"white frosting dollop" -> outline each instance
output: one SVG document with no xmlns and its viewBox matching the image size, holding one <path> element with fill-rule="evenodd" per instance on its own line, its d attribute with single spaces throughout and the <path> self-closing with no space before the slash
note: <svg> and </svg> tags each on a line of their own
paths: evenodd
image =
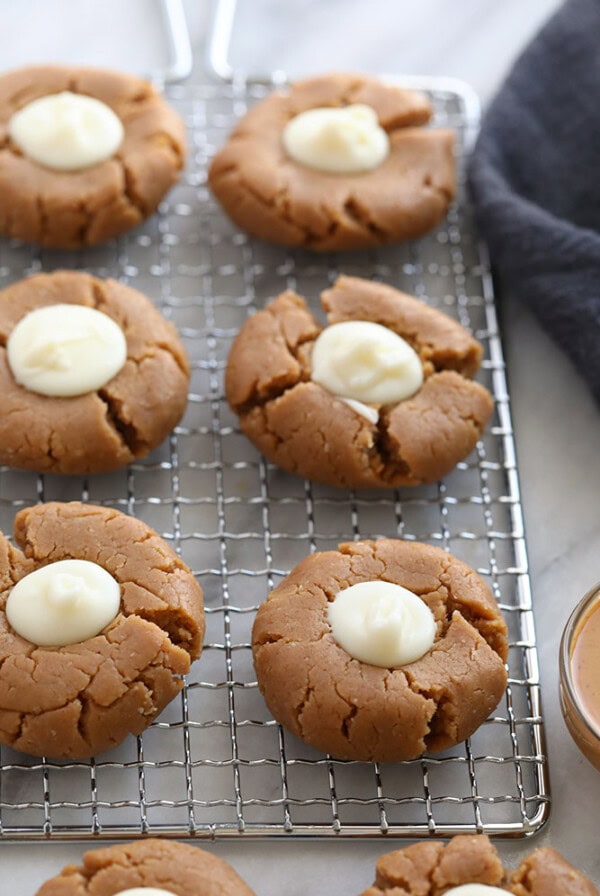
<svg viewBox="0 0 600 896">
<path fill-rule="evenodd" d="M 376 408 L 353 399 L 349 398 L 342 398 L 341 400 L 346 404 L 357 414 L 368 420 L 371 424 L 377 424 L 379 417 L 379 413 Z"/>
<path fill-rule="evenodd" d="M 8 132 L 11 139 L 26 156 L 46 167 L 57 170 L 77 170 L 89 167 L 110 158 L 122 143 L 124 132 L 122 122 L 109 106 L 97 99 L 84 95 L 65 91 L 58 94 L 47 95 L 32 101 L 13 114 L 8 124 Z"/>
<path fill-rule="evenodd" d="M 386 404 L 403 400 L 418 391 L 423 381 L 423 369 L 419 357 L 407 342 L 387 327 L 369 321 L 345 321 L 328 326 L 320 334 L 314 344 L 312 355 L 312 380 L 337 396 L 369 404 Z"/>
<path fill-rule="evenodd" d="M 59 560 L 31 572 L 18 581 L 10 593 L 6 602 L 6 617 L 17 634 L 40 647 L 62 647 L 95 637 L 117 616 L 121 602 L 121 589 L 119 583 L 101 566 L 88 560 Z"/>
<path fill-rule="evenodd" d="M 105 314 L 95 309 L 80 305 L 59 304 L 42 307 L 26 314 L 13 329 L 7 342 L 7 355 L 9 366 L 16 381 L 27 389 L 44 395 L 65 397 L 84 394 L 101 388 L 118 373 L 126 361 L 127 347 L 125 336 L 118 324 Z"/>
<path fill-rule="evenodd" d="M 472 883 L 459 886 L 446 891 L 444 896 L 506 896 L 508 891 L 504 889 L 480 883 Z"/>
<path fill-rule="evenodd" d="M 288 122 L 283 133 L 284 147 L 289 156 L 301 164 L 311 168 L 330 173 L 343 174 L 368 171 L 380 165 L 389 153 L 389 139 L 387 133 L 379 125 L 377 115 L 372 107 L 361 103 L 339 108 L 321 107 L 308 110 L 297 115 Z"/>
<path fill-rule="evenodd" d="M 173 896 L 172 891 L 168 891 L 161 888 L 149 887 L 135 887 L 115 893 L 115 896 Z"/>
<path fill-rule="evenodd" d="M 328 606 L 328 617 L 334 639 L 353 658 L 366 663 L 387 668 L 405 665 L 415 661 L 424 655 L 433 646 L 436 630 L 435 619 L 427 605 L 417 595 L 397 584 L 376 580 L 356 584 L 340 591 Z"/>
<path fill-rule="evenodd" d="M 72 559 L 59 561 L 37 569 L 25 576 L 12 588 L 6 603 L 6 615 L 11 626 L 22 637 L 41 647 L 60 647 L 80 642 L 98 635 L 118 614 L 120 606 L 120 585 L 103 567 L 89 561 Z"/>
</svg>

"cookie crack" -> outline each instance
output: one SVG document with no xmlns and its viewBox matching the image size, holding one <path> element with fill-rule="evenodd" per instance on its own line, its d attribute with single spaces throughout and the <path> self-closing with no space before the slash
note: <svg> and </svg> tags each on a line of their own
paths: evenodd
<svg viewBox="0 0 600 896">
<path fill-rule="evenodd" d="M 453 589 L 449 574 L 452 562 L 449 556 L 442 559 L 442 571 L 439 578 L 440 589 L 445 592 L 444 602 L 445 618 L 444 631 L 449 627 L 454 613 L 458 613 L 462 618 L 486 643 L 502 660 L 502 649 L 505 644 L 506 633 L 492 607 L 484 607 L 478 612 L 478 608 L 471 606 L 466 606 L 460 599 Z"/>
<path fill-rule="evenodd" d="M 186 652 L 191 658 L 194 641 L 197 637 L 197 633 L 192 625 L 186 625 L 187 620 L 184 614 L 177 615 L 173 608 L 169 607 L 162 611 L 145 611 L 141 609 L 132 614 L 157 627 L 167 638 L 170 644 Z"/>
<path fill-rule="evenodd" d="M 104 388 L 95 393 L 106 408 L 106 419 L 120 439 L 125 448 L 135 457 L 139 456 L 144 453 L 148 446 L 146 442 L 140 438 L 136 429 L 132 422 L 127 420 L 122 416 L 123 410 L 123 405 L 122 401 L 110 395 Z"/>
<path fill-rule="evenodd" d="M 45 206 L 43 195 L 38 194 L 36 197 L 35 202 L 39 225 L 40 239 L 43 240 L 48 232 L 48 221 L 49 221 Z"/>
<path fill-rule="evenodd" d="M 277 194 L 275 206 L 280 213 L 284 221 L 296 228 L 303 234 L 304 246 L 309 247 L 318 243 L 322 238 L 322 234 L 317 233 L 309 227 L 296 219 L 291 211 L 289 195 L 289 185 L 286 184 L 284 188 Z"/>
<path fill-rule="evenodd" d="M 385 241 L 390 241 L 390 234 L 383 228 L 375 222 L 365 207 L 361 205 L 352 193 L 346 199 L 343 205 L 343 210 L 350 220 L 366 233 L 370 235 L 374 235 L 378 240 Z"/>
<path fill-rule="evenodd" d="M 435 864 L 428 868 L 426 874 L 426 878 L 429 884 L 430 889 L 433 889 L 434 883 L 435 883 L 434 878 L 439 870 L 442 863 L 442 857 L 443 853 L 441 851 L 436 858 Z"/>
<path fill-rule="evenodd" d="M 392 482 L 400 478 L 408 479 L 412 476 L 409 464 L 403 457 L 400 450 L 400 446 L 391 446 L 389 435 L 389 411 L 382 410 L 374 430 L 373 446 L 371 452 L 371 468 L 374 474 L 386 482 Z"/>
<path fill-rule="evenodd" d="M 180 169 L 184 166 L 184 154 L 181 146 L 173 137 L 173 136 L 165 131 L 161 130 L 154 133 L 150 138 L 153 142 L 158 143 L 164 147 L 166 146 L 171 151 L 175 158 L 177 168 Z"/>
<path fill-rule="evenodd" d="M 474 413 L 470 412 L 471 413 L 461 414 L 460 417 L 461 421 L 470 427 L 475 435 L 478 437 L 480 434 L 480 426 L 478 425 L 478 421 Z"/>
<path fill-rule="evenodd" d="M 86 725 L 86 713 L 89 714 L 90 710 L 90 705 L 94 706 L 94 702 L 89 698 L 86 700 L 81 694 L 77 699 L 73 701 L 74 705 L 79 704 L 80 709 L 77 720 L 76 730 L 81 739 L 85 744 L 87 749 L 91 749 L 90 740 L 85 729 Z"/>
<path fill-rule="evenodd" d="M 18 724 L 17 729 L 15 733 L 10 735 L 6 742 L 10 746 L 19 742 L 23 735 L 23 731 L 27 718 L 27 713 L 18 713 Z"/>
<path fill-rule="evenodd" d="M 287 336 L 281 320 L 280 316 L 274 312 L 272 305 L 268 305 L 264 310 L 273 318 L 277 326 L 280 335 L 288 350 L 297 362 L 301 364 L 301 359 L 298 358 L 298 350 L 306 344 L 316 340 L 321 331 L 317 334 L 309 333 L 301 334 L 297 336 L 295 343 L 292 343 Z M 308 311 L 305 305 L 303 310 Z"/>
<path fill-rule="evenodd" d="M 358 707 L 354 704 L 350 704 L 350 709 L 347 715 L 342 719 L 341 726 L 341 734 L 349 743 L 351 739 L 351 733 L 352 723 L 358 712 Z"/>
<path fill-rule="evenodd" d="M 534 869 L 527 867 L 525 862 L 522 862 L 518 869 L 513 874 L 513 878 L 511 882 L 513 885 L 517 885 L 523 890 L 525 894 L 532 894 L 534 891 L 534 884 L 532 880 Z"/>
<path fill-rule="evenodd" d="M 453 701 L 447 697 L 443 697 L 438 700 L 436 708 L 428 722 L 428 731 L 423 738 L 427 749 L 435 748 L 436 740 L 441 736 L 457 741 L 458 730 L 455 722 L 453 725 L 447 711 L 453 706 Z M 427 696 L 425 693 L 420 696 Z"/>
<path fill-rule="evenodd" d="M 299 350 L 316 337 L 309 336 L 302 337 L 297 341 L 298 351 L 295 351 L 286 338 L 278 321 L 281 336 L 290 355 L 300 368 L 297 379 L 291 382 L 289 375 L 274 376 L 267 386 L 261 386 L 259 394 L 258 385 L 260 378 L 258 374 L 254 377 L 249 390 L 250 394 L 248 400 L 236 404 L 234 409 L 239 416 L 247 414 L 255 408 L 261 407 L 281 397 L 302 383 L 311 381 L 309 373 L 308 378 L 302 368 L 303 366 Z"/>
<path fill-rule="evenodd" d="M 144 219 L 148 214 L 145 203 L 142 196 L 136 190 L 134 175 L 123 157 L 117 153 L 113 158 L 118 163 L 122 173 L 123 185 L 122 196 L 136 213 L 140 216 L 140 220 Z"/>
<path fill-rule="evenodd" d="M 285 183 L 270 199 L 266 197 L 256 190 L 250 182 L 246 179 L 238 167 L 237 175 L 240 186 L 246 190 L 257 202 L 269 210 L 276 209 L 280 214 L 283 221 L 288 224 L 296 228 L 303 236 L 303 242 L 304 246 L 308 247 L 318 242 L 322 238 L 322 234 L 317 234 L 306 225 L 295 219 L 290 209 L 289 194 L 290 196 L 289 184 Z"/>
<path fill-rule="evenodd" d="M 314 693 L 314 689 L 308 681 L 302 697 L 296 708 L 296 712 L 298 727 L 300 732 L 300 736 L 304 738 L 304 732 L 302 718 L 308 704 Z"/>
<path fill-rule="evenodd" d="M 96 310 L 100 310 L 107 305 L 107 302 L 103 286 L 104 286 L 103 281 L 98 280 L 96 277 L 91 280 L 91 289 L 93 306 Z"/>
<path fill-rule="evenodd" d="M 155 358 L 160 350 L 169 355 L 175 363 L 180 372 L 187 378 L 188 371 L 184 361 L 169 341 L 165 339 L 158 338 L 157 340 L 146 344 L 142 354 L 136 357 L 128 355 L 127 359 L 138 366 L 145 360 L 151 360 Z M 104 291 L 104 283 L 94 278 L 91 283 L 91 287 L 93 306 L 97 311 L 111 306 Z M 118 322 L 126 337 L 131 326 L 125 311 L 122 323 Z"/>
<path fill-rule="evenodd" d="M 265 431 L 275 440 L 278 449 L 285 441 L 278 433 L 276 430 L 271 429 L 267 414 L 267 402 L 256 406 L 260 412 L 263 419 L 263 424 Z"/>
<path fill-rule="evenodd" d="M 427 746 L 428 740 L 432 735 L 432 725 L 434 717 L 439 714 L 440 708 L 445 698 L 437 695 L 429 688 L 419 686 L 411 673 L 410 668 L 405 668 L 403 672 L 406 683 L 410 691 L 417 696 L 432 702 L 431 712 L 427 721 L 427 730 L 423 736 L 423 741 Z M 449 702 L 446 697 L 446 702 Z M 433 648 L 435 651 L 435 644 Z"/>
<path fill-rule="evenodd" d="M 427 176 L 423 182 L 424 191 L 435 194 L 445 205 L 453 200 L 453 193 L 442 185 L 438 184 L 434 184 L 431 180 L 430 176 Z"/>
<path fill-rule="evenodd" d="M 131 356 L 127 358 L 139 367 L 145 361 L 150 361 L 155 359 L 160 351 L 170 356 L 175 363 L 180 372 L 187 377 L 187 371 L 181 358 L 178 356 L 169 343 L 161 340 L 153 343 L 147 347 L 143 354 L 135 357 Z"/>
<path fill-rule="evenodd" d="M 253 647 L 259 653 L 263 647 L 272 646 L 282 644 L 288 646 L 295 646 L 308 643 L 303 638 L 293 635 L 288 635 L 284 633 L 275 635 L 267 632 L 260 639 L 256 637 L 253 641 Z M 320 632 L 318 636 L 311 639 L 310 644 L 313 645 L 319 643 L 331 633 L 330 629 L 328 626 Z"/>
<path fill-rule="evenodd" d="M 61 454 L 60 449 L 57 451 L 53 443 L 56 443 L 58 436 L 56 430 L 51 430 L 49 434 L 47 450 L 46 452 L 49 459 L 55 463 L 60 461 Z"/>
</svg>

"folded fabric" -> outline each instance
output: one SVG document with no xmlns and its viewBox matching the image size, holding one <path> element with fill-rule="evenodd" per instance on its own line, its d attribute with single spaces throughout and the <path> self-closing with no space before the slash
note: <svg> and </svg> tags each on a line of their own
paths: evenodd
<svg viewBox="0 0 600 896">
<path fill-rule="evenodd" d="M 489 246 L 492 263 L 500 277 L 501 285 L 529 304 L 549 333 L 566 350 L 600 402 L 600 0 L 568 0 L 546 25 L 520 57 L 488 111 L 470 163 L 469 178 L 481 231 Z"/>
</svg>

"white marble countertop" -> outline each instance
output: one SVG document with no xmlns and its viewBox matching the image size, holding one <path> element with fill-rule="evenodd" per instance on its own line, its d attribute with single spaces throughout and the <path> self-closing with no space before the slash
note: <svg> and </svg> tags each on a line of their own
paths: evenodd
<svg viewBox="0 0 600 896">
<path fill-rule="evenodd" d="M 497 848 L 510 864 L 516 862 L 531 846 L 553 845 L 600 884 L 600 853 L 597 848 L 597 825 L 600 800 L 600 775 L 583 759 L 569 739 L 560 714 L 557 692 L 557 653 L 561 630 L 573 605 L 599 579 L 600 527 L 596 503 L 600 488 L 600 419 L 596 405 L 578 374 L 520 303 L 506 295 L 500 304 L 526 524 L 540 658 L 553 802 L 550 823 L 534 841 L 501 842 Z M 273 0 L 254 2 L 251 19 L 246 20 L 233 50 L 248 68 L 258 59 L 295 74 L 342 66 L 377 72 L 450 75 L 470 81 L 485 103 L 496 89 L 515 55 L 557 4 L 556 0 L 464 0 L 460 5 L 446 0 L 422 0 L 412 4 L 389 0 L 339 0 L 280 3 Z M 220 842 L 206 847 L 230 861 L 260 896 L 274 896 L 284 890 L 290 896 L 357 894 L 372 881 L 375 857 L 402 844 L 378 840 L 365 842 Z M 153 48 L 156 36 L 150 30 L 115 32 L 109 48 L 89 23 L 99 6 L 91 0 L 80 0 L 81 26 L 72 21 L 73 6 L 65 0 L 25 0 L 20 4 L 3 5 L 3 67 L 49 56 L 48 46 L 60 47 L 54 58 L 118 65 L 124 59 L 135 69 L 138 54 Z M 39 885 L 68 862 L 78 862 L 86 843 L 0 844 L 0 895 L 31 896 Z M 185 0 L 195 48 L 200 48 L 209 20 L 206 6 Z M 151 0 L 132 0 L 132 4 L 120 4 L 119 16 L 150 12 Z M 27 28 L 27 46 L 9 38 Z"/>
</svg>

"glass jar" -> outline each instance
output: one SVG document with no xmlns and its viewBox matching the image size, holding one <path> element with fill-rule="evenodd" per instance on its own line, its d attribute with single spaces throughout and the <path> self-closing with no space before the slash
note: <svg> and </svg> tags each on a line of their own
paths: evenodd
<svg viewBox="0 0 600 896">
<path fill-rule="evenodd" d="M 587 697 L 588 705 L 582 695 L 582 688 L 588 681 L 591 687 L 594 680 L 600 684 L 600 583 L 587 593 L 573 611 L 566 624 L 560 644 L 559 667 L 560 682 L 559 689 L 561 710 L 569 732 L 578 747 L 595 768 L 600 769 L 600 690 L 598 686 L 594 703 L 596 710 L 594 719 L 589 710 L 591 697 Z M 595 616 L 592 635 L 589 628 L 586 634 L 588 639 L 597 634 L 593 642 L 596 648 L 596 664 L 583 665 L 583 653 L 580 668 L 576 673 L 574 666 L 574 651 L 579 638 Z"/>
</svg>

